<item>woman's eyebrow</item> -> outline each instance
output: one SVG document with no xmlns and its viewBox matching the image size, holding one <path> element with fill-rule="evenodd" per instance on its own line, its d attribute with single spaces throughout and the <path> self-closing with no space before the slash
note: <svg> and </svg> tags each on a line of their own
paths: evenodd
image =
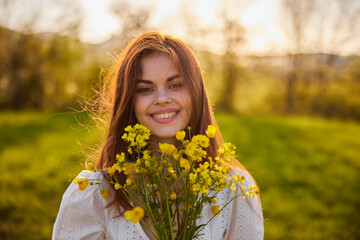
<svg viewBox="0 0 360 240">
<path fill-rule="evenodd" d="M 142 83 L 149 84 L 153 84 L 153 82 L 149 80 L 139 79 L 137 80 L 137 84 Z"/>
<path fill-rule="evenodd" d="M 166 82 L 169 82 L 175 79 L 180 78 L 180 74 L 176 74 L 167 78 Z M 154 83 L 150 80 L 142 79 L 138 79 L 137 82 L 138 83 L 152 84 Z"/>
<path fill-rule="evenodd" d="M 169 82 L 175 79 L 180 78 L 180 74 L 176 74 L 168 78 L 167 79 L 166 81 Z"/>
</svg>

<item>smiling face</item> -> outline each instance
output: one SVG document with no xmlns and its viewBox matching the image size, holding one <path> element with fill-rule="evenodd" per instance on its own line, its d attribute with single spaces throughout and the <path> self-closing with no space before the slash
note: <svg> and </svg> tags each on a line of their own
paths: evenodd
<svg viewBox="0 0 360 240">
<path fill-rule="evenodd" d="M 164 54 L 156 54 L 151 56 L 142 58 L 141 63 L 142 76 L 137 80 L 134 110 L 137 121 L 150 129 L 152 136 L 152 141 L 167 142 L 173 142 L 177 131 L 183 130 L 188 124 L 190 119 L 192 108 L 190 95 L 181 76 L 169 57 Z"/>
</svg>

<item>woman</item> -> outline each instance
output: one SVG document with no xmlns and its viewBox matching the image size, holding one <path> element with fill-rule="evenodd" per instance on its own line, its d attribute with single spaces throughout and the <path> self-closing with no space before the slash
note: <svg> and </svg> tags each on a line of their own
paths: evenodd
<svg viewBox="0 0 360 240">
<path fill-rule="evenodd" d="M 111 110 L 107 138 L 101 149 L 101 154 L 96 164 L 98 169 L 106 169 L 115 163 L 117 153 L 126 152 L 127 145 L 121 138 L 126 126 L 139 123 L 149 128 L 151 133 L 151 143 L 163 142 L 176 144 L 175 133 L 191 126 L 192 135 L 197 134 L 204 134 L 208 125 L 217 126 L 208 99 L 199 65 L 191 50 L 180 40 L 171 36 L 153 32 L 148 32 L 131 41 L 120 55 L 117 64 L 117 71 L 110 101 Z M 143 225 L 126 221 L 123 217 L 124 211 L 133 208 L 121 191 L 113 191 L 108 185 L 107 187 L 113 194 L 113 198 L 103 199 L 96 187 L 91 188 L 80 192 L 73 182 L 64 194 L 53 232 L 53 239 L 154 239 Z M 260 197 L 243 199 L 237 198 L 233 201 L 202 230 L 200 239 L 263 239 L 263 221 Z M 232 167 L 231 173 L 239 173 L 246 177 L 244 186 L 253 185 L 254 181 L 246 169 L 234 159 L 228 164 Z M 221 135 L 217 130 L 217 136 L 210 139 L 210 146 L 207 151 L 208 156 L 216 157 L 216 150 L 223 142 Z M 220 206 L 228 202 L 233 192 L 226 188 L 218 194 L 217 198 Z M 205 206 L 198 224 L 205 223 L 213 216 L 209 207 Z M 90 178 L 107 178 L 106 174 L 95 172 L 83 171 L 79 176 Z M 118 173 L 117 178 L 121 184 L 125 183 L 126 176 Z"/>
</svg>

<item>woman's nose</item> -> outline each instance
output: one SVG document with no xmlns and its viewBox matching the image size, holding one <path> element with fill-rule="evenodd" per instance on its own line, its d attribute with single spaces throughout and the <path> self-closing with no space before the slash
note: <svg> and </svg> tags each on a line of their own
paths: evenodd
<svg viewBox="0 0 360 240">
<path fill-rule="evenodd" d="M 160 104 L 164 104 L 169 103 L 171 102 L 171 98 L 169 94 L 166 90 L 159 90 L 156 95 L 155 103 L 156 105 Z"/>
</svg>

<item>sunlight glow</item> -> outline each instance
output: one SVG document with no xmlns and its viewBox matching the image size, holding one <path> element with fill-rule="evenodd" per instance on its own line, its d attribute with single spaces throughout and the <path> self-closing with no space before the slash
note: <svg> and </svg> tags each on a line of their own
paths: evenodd
<svg viewBox="0 0 360 240">
<path fill-rule="evenodd" d="M 118 23 L 116 19 L 112 16 L 108 9 L 111 2 L 110 0 L 104 0 L 100 1 L 96 0 L 81 0 L 81 5 L 83 6 L 85 15 L 84 24 L 82 31 L 81 37 L 88 42 L 95 43 L 108 40 L 112 34 L 115 34 L 118 28 Z"/>
<path fill-rule="evenodd" d="M 278 42 L 280 46 L 284 41 L 284 37 L 282 32 L 280 28 L 275 24 L 275 14 L 277 13 L 277 9 L 279 1 L 275 0 L 258 0 L 251 5 L 244 13 L 241 17 L 241 20 L 245 27 L 250 30 L 250 34 L 248 36 L 248 46 L 249 51 L 254 53 L 267 52 L 271 50 L 271 44 L 274 42 Z"/>
<path fill-rule="evenodd" d="M 208 24 L 214 23 L 218 20 L 216 14 L 216 9 L 218 5 L 218 1 L 216 0 L 211 0 L 203 1 L 197 0 L 199 1 L 194 1 L 194 5 L 193 8 L 194 12 L 200 16 L 203 22 L 203 23 Z"/>
</svg>

